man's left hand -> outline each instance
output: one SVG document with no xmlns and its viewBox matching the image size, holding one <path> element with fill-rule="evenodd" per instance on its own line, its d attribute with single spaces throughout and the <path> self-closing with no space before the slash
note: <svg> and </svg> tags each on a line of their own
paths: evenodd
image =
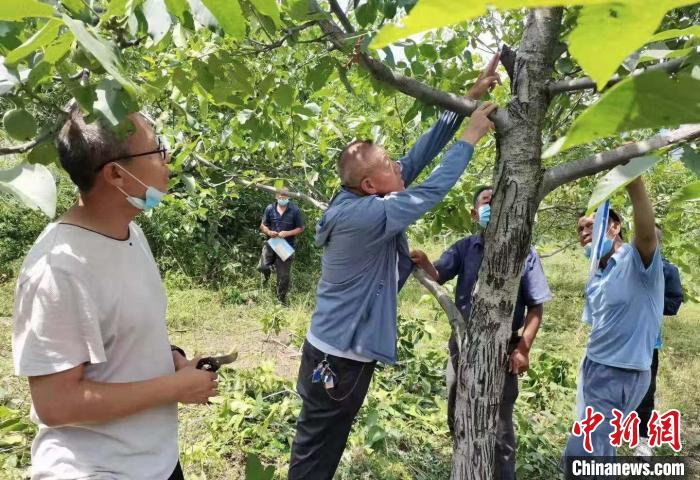
<svg viewBox="0 0 700 480">
<path fill-rule="evenodd" d="M 527 371 L 529 367 L 529 351 L 519 346 L 511 353 L 509 361 L 509 369 L 510 373 L 515 374 L 521 374 Z"/>
<path fill-rule="evenodd" d="M 278 232 L 278 237 L 281 238 L 285 238 L 289 236 L 289 232 L 287 231 L 282 231 Z"/>
</svg>

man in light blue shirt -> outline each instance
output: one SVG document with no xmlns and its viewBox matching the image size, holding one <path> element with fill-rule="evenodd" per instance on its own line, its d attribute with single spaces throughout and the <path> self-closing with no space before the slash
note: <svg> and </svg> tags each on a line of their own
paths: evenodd
<svg viewBox="0 0 700 480">
<path fill-rule="evenodd" d="M 634 238 L 631 244 L 624 243 L 621 234 L 621 218 L 612 211 L 603 243 L 599 267 L 586 285 L 585 294 L 584 320 L 592 326 L 579 377 L 579 397 L 577 401 L 577 420 L 582 420 L 586 407 L 592 407 L 594 411 L 603 414 L 604 418 L 591 435 L 592 453 L 584 449 L 584 435 L 571 435 L 565 451 L 567 472 L 571 470 L 571 457 L 592 456 L 614 457 L 617 449 L 610 444 L 609 434 L 614 430 L 610 422 L 614 418 L 612 410 L 617 408 L 626 416 L 636 408 L 649 386 L 652 355 L 660 327 L 664 301 L 663 266 L 655 232 L 654 211 L 640 177 L 626 187 L 634 212 Z M 582 247 L 591 243 L 593 218 L 583 216 L 578 222 L 578 234 Z"/>
<path fill-rule="evenodd" d="M 471 159 L 475 143 L 494 126 L 487 117 L 496 107 L 486 102 L 472 114 L 471 120 L 461 137 L 445 154 L 442 161 L 420 185 L 410 185 L 453 137 L 463 119 L 454 113 L 444 113 L 429 132 L 423 135 L 400 162 L 393 161 L 381 147 L 366 141 L 356 141 L 344 148 L 337 160 L 337 167 L 342 186 L 316 227 L 316 246 L 323 247 L 322 270 L 317 289 L 317 302 L 303 350 L 297 385 L 297 389 L 303 401 L 291 453 L 288 480 L 331 480 L 342 456 L 352 424 L 368 390 L 376 362 L 395 363 L 396 357 L 397 323 L 397 294 L 412 270 L 405 230 L 425 213 L 439 203 L 459 179 Z M 497 77 L 482 74 L 468 95 L 474 99 L 481 97 L 496 82 Z"/>
</svg>

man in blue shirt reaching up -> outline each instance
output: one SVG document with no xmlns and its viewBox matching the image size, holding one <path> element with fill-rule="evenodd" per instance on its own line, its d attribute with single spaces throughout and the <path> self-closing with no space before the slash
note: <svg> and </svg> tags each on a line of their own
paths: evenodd
<svg viewBox="0 0 700 480">
<path fill-rule="evenodd" d="M 540 325 L 543 314 L 543 304 L 551 298 L 551 293 L 539 258 L 535 250 L 531 247 L 524 266 L 513 316 L 512 335 L 509 345 L 509 370 L 506 375 L 501 403 L 499 409 L 499 420 L 496 435 L 496 447 L 495 478 L 499 480 L 515 479 L 515 461 L 516 441 L 513 420 L 514 405 L 518 395 L 518 376 L 529 369 L 529 353 Z M 481 233 L 463 238 L 453 244 L 433 265 L 424 252 L 417 250 L 411 252 L 411 259 L 437 282 L 443 284 L 456 276 L 455 303 L 466 323 L 470 313 L 472 291 L 476 285 L 484 251 L 484 239 Z M 451 433 L 454 429 L 454 418 L 456 395 L 456 372 L 458 368 L 459 351 L 455 337 L 451 335 L 448 343 L 450 355 L 447 371 L 448 409 L 448 423 Z M 484 229 L 489 224 L 493 187 L 484 186 L 477 189 L 473 198 L 472 219 Z M 522 337 L 517 333 L 523 328 Z"/>
<path fill-rule="evenodd" d="M 445 154 L 441 162 L 420 185 L 409 186 L 454 136 L 462 121 L 461 116 L 445 112 L 431 129 L 419 139 L 406 156 L 398 162 L 393 161 L 382 147 L 367 141 L 355 141 L 343 149 L 337 161 L 337 168 L 342 186 L 316 227 L 316 245 L 323 248 L 321 277 L 317 289 L 317 303 L 303 349 L 297 385 L 297 390 L 303 401 L 292 448 L 288 479 L 293 480 L 331 480 L 342 456 L 353 421 L 363 402 L 377 361 L 395 364 L 397 333 L 397 295 L 413 268 L 405 232 L 408 227 L 441 201 L 461 176 L 473 154 L 474 146 L 493 126 L 487 116 L 495 110 L 496 106 L 485 102 L 472 114 L 470 123 L 460 138 Z M 497 76 L 482 74 L 468 94 L 473 100 L 479 98 L 497 82 Z"/>
<path fill-rule="evenodd" d="M 652 415 L 655 405 L 656 380 L 659 362 L 659 350 L 662 346 L 661 332 L 659 332 L 654 349 L 651 367 L 650 385 L 641 403 L 636 409 L 640 419 L 638 431 L 640 436 L 639 443 L 635 450 L 635 456 L 653 456 L 653 450 L 649 445 L 648 423 Z M 678 268 L 662 256 L 664 284 L 664 299 L 663 316 L 674 316 L 678 313 L 684 297 Z M 655 228 L 660 249 L 663 235 L 661 227 L 657 224 Z"/>
<path fill-rule="evenodd" d="M 621 219 L 612 210 L 602 244 L 599 265 L 585 287 L 584 320 L 592 326 L 584 358 L 580 367 L 577 415 L 579 421 L 585 419 L 587 406 L 604 417 L 590 436 L 590 450 L 584 443 L 585 435 L 580 431 L 570 436 L 565 451 L 567 473 L 571 474 L 571 457 L 598 456 L 615 457 L 616 451 L 608 435 L 613 431 L 613 409 L 619 410 L 625 417 L 637 407 L 644 396 L 650 383 L 652 357 L 663 314 L 664 296 L 663 266 L 655 230 L 654 211 L 641 178 L 637 178 L 626 187 L 633 209 L 634 235 L 631 245 L 621 239 Z M 592 242 L 593 217 L 581 217 L 577 225 L 580 244 L 585 247 Z"/>
</svg>

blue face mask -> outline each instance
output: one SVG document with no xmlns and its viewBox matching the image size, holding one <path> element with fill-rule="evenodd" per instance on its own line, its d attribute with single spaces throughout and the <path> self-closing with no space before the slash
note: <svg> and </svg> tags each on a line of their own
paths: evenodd
<svg viewBox="0 0 700 480">
<path fill-rule="evenodd" d="M 482 228 L 486 228 L 490 220 L 491 212 L 491 208 L 490 204 L 486 204 L 479 207 L 478 212 L 479 217 L 478 222 Z"/>
<path fill-rule="evenodd" d="M 600 258 L 602 258 L 609 254 L 612 249 L 614 243 L 612 239 L 606 237 L 603 242 L 601 246 Z M 590 259 L 592 252 L 592 247 L 590 242 L 584 246 L 584 253 L 585 257 Z"/>
<path fill-rule="evenodd" d="M 117 163 L 115 164 L 146 188 L 145 199 L 129 195 L 120 188 L 116 187 L 126 196 L 126 200 L 133 206 L 138 209 L 146 211 L 155 208 L 166 194 L 151 186 L 145 184 L 130 172 Z"/>
<path fill-rule="evenodd" d="M 287 206 L 289 203 L 289 199 L 278 199 L 277 202 L 280 206 Z"/>
</svg>

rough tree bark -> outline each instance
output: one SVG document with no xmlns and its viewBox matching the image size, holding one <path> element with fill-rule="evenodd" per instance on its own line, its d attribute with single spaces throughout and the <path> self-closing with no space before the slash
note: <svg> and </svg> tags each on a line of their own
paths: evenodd
<svg viewBox="0 0 700 480">
<path fill-rule="evenodd" d="M 539 202 L 539 193 L 543 172 L 540 164 L 542 128 L 549 101 L 548 85 L 552 75 L 562 15 L 562 8 L 535 9 L 529 14 L 522 41 L 517 53 L 512 88 L 513 97 L 508 107 L 508 125 L 497 130 L 497 153 L 491 221 L 485 232 L 484 256 L 472 299 L 471 313 L 466 326 L 458 372 L 454 455 L 452 475 L 453 480 L 490 479 L 494 477 L 494 452 L 497 417 L 507 366 L 507 346 L 511 333 L 512 315 L 523 266 L 530 244 L 531 230 Z"/>
</svg>

